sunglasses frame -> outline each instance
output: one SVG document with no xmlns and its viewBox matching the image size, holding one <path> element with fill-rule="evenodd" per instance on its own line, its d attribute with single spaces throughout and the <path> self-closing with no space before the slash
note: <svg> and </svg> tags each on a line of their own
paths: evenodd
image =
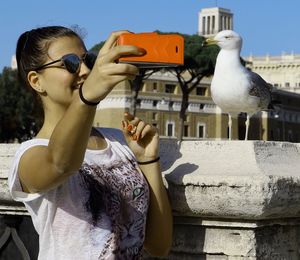
<svg viewBox="0 0 300 260">
<path fill-rule="evenodd" d="M 89 51 L 87 53 L 86 51 L 81 59 L 77 54 L 72 53 L 68 54 L 67 54 L 63 56 L 59 59 L 53 61 L 42 65 L 34 69 L 35 71 L 39 71 L 48 68 L 52 68 L 48 66 L 58 62 L 62 62 L 62 66 L 59 67 L 65 68 L 69 73 L 74 74 L 78 72 L 82 61 L 85 65 L 91 70 L 93 67 L 97 57 L 97 55 L 95 52 Z M 74 71 L 65 64 L 68 64 L 64 61 L 68 58 L 66 57 L 71 57 L 69 56 L 77 57 L 78 61 L 78 63 L 76 71 Z M 90 57 L 94 59 L 92 66 L 89 66 L 86 61 L 87 57 Z"/>
</svg>

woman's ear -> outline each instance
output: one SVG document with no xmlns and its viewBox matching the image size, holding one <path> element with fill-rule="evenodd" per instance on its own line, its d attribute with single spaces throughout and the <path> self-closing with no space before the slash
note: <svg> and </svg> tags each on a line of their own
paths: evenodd
<svg viewBox="0 0 300 260">
<path fill-rule="evenodd" d="M 34 71 L 31 71 L 27 74 L 27 78 L 30 85 L 34 90 L 41 94 L 45 92 L 45 91 L 42 87 L 40 83 L 39 75 L 38 72 Z"/>
</svg>

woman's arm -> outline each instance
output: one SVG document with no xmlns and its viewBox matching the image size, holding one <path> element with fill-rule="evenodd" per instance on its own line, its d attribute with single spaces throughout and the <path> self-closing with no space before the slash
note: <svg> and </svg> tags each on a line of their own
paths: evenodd
<svg viewBox="0 0 300 260">
<path fill-rule="evenodd" d="M 172 243 L 173 222 L 171 206 L 170 205 L 166 189 L 163 183 L 162 176 L 160 168 L 160 162 L 144 165 L 140 165 L 140 167 L 149 184 L 150 188 L 150 202 L 147 221 L 146 232 L 145 244 L 145 248 L 151 255 L 160 256 L 165 256 L 169 253 Z"/>
<path fill-rule="evenodd" d="M 96 109 L 96 106 L 89 106 L 83 103 L 78 95 L 74 95 L 72 102 L 62 115 L 58 115 L 51 112 L 50 117 L 52 119 L 44 123 L 46 131 L 45 138 L 49 138 L 49 146 L 36 146 L 26 151 L 21 158 L 18 171 L 23 189 L 28 192 L 35 192 L 44 191 L 56 186 L 65 181 L 68 177 L 79 169 L 82 163 L 89 138 Z M 94 102 L 104 99 L 109 92 L 113 89 L 116 84 L 124 80 L 134 78 L 138 72 L 137 67 L 127 64 L 118 64 L 114 61 L 122 56 L 130 54 L 135 55 L 141 55 L 141 50 L 133 46 L 115 46 L 115 42 L 119 35 L 125 31 L 112 33 L 100 51 L 94 67 L 85 80 L 83 86 L 83 96 L 88 100 Z M 56 110 L 51 107 L 47 110 Z"/>
<path fill-rule="evenodd" d="M 151 255 L 160 256 L 166 256 L 169 252 L 171 247 L 172 241 L 173 223 L 172 212 L 166 189 L 163 183 L 162 175 L 159 161 L 151 163 L 139 165 L 143 173 L 149 184 L 150 194 L 150 202 L 147 221 L 145 243 L 145 248 Z M 148 124 L 146 124 L 138 118 L 133 118 L 131 114 L 126 114 L 123 122 L 124 128 L 124 134 L 128 144 L 139 162 L 146 162 L 154 160 L 158 157 L 159 151 L 159 137 L 156 129 Z M 132 132 L 132 128 L 136 130 Z"/>
</svg>

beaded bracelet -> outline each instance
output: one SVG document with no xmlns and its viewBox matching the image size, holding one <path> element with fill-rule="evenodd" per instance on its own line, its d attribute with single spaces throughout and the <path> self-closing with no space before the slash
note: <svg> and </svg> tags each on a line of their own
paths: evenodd
<svg viewBox="0 0 300 260">
<path fill-rule="evenodd" d="M 79 96 L 82 102 L 87 105 L 91 106 L 95 106 L 99 104 L 100 102 L 101 101 L 95 102 L 89 101 L 85 99 L 82 92 L 82 88 L 83 84 L 81 84 L 79 88 Z"/>
<path fill-rule="evenodd" d="M 149 161 L 141 162 L 137 161 L 138 164 L 143 165 L 150 164 L 156 162 L 160 160 L 160 157 L 158 157 L 154 159 Z"/>
</svg>

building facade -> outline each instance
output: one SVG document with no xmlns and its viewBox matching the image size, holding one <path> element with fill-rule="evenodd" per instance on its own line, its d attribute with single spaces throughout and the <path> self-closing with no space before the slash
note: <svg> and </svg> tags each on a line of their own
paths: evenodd
<svg viewBox="0 0 300 260">
<path fill-rule="evenodd" d="M 141 117 L 147 122 L 157 127 L 159 131 L 160 136 L 164 137 L 175 138 L 178 136 L 180 124 L 179 112 L 181 107 L 181 102 L 182 94 L 180 86 L 175 76 L 168 72 L 157 72 L 145 81 L 137 99 L 137 116 Z M 191 139 L 201 139 L 222 138 L 226 138 L 219 127 L 217 127 L 217 121 L 223 121 L 218 118 L 222 116 L 220 111 L 213 102 L 210 95 L 210 83 L 211 79 L 205 78 L 202 82 L 191 94 L 189 98 L 189 104 L 183 130 L 183 137 Z M 111 126 L 120 128 L 124 112 L 130 112 L 132 108 L 133 97 L 128 82 L 122 82 L 107 96 L 107 98 L 99 104 L 94 124 L 97 126 Z"/>
<path fill-rule="evenodd" d="M 244 58 L 247 62 L 247 67 L 251 69 L 252 71 L 257 73 L 268 82 L 278 89 L 296 93 L 300 94 L 300 54 L 288 54 L 284 53 L 280 56 L 272 56 L 268 55 L 264 56 L 249 56 Z"/>
<path fill-rule="evenodd" d="M 214 35 L 223 30 L 233 30 L 233 15 L 229 9 L 222 8 L 218 7 L 213 7 L 215 8 L 206 8 L 202 9 L 199 13 L 198 24 L 198 34 L 203 36 L 205 37 L 209 37 Z"/>
<path fill-rule="evenodd" d="M 179 85 L 174 76 L 169 73 L 157 72 L 145 81 L 138 97 L 136 115 L 144 120 L 148 123 L 157 127 L 161 137 L 173 138 L 177 138 L 179 134 L 180 120 L 179 115 L 182 93 Z M 249 140 L 281 141 L 300 142 L 300 96 L 299 94 L 286 91 L 275 88 L 272 96 L 279 104 L 274 106 L 272 110 L 259 112 L 250 119 Z M 223 140 L 228 139 L 228 118 L 227 114 L 222 113 L 221 109 L 215 105 L 211 98 L 210 91 L 210 86 L 211 78 L 205 78 L 191 94 L 184 124 L 183 135 L 183 139 L 206 139 Z M 125 112 L 130 112 L 132 108 L 133 99 L 131 90 L 128 82 L 122 82 L 99 104 L 94 123 L 95 126 L 100 126 L 121 128 L 121 122 Z M 245 135 L 245 124 L 246 116 L 242 113 L 237 119 L 233 119 L 233 139 L 238 140 L 243 140 Z"/>
</svg>

